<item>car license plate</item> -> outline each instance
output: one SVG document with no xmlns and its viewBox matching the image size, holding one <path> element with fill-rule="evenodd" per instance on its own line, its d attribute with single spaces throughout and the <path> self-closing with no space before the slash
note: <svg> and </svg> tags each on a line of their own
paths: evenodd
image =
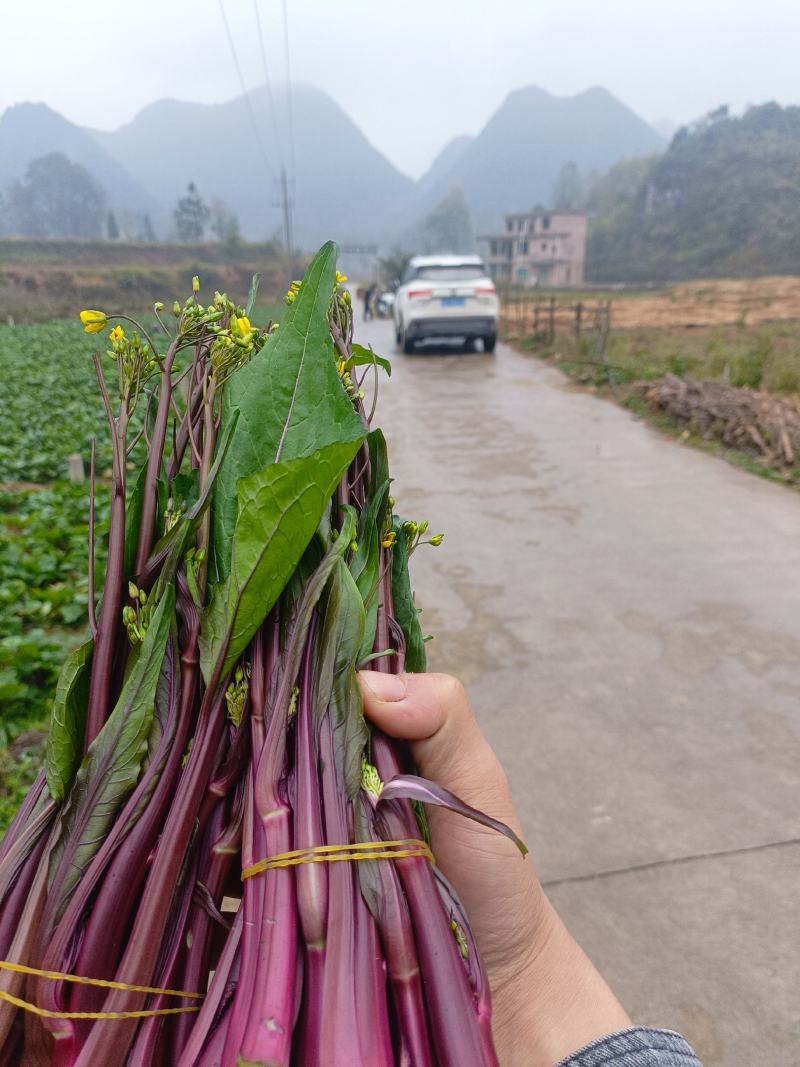
<svg viewBox="0 0 800 1067">
<path fill-rule="evenodd" d="M 449 297 L 443 297 L 440 304 L 444 307 L 461 307 L 465 306 L 465 297 L 451 296 Z"/>
</svg>

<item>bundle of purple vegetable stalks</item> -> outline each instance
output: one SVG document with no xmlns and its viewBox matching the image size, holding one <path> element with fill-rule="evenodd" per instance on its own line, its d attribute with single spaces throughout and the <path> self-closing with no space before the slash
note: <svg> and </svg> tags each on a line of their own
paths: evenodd
<svg viewBox="0 0 800 1067">
<path fill-rule="evenodd" d="M 365 410 L 364 392 L 389 365 L 352 341 L 352 308 L 330 243 L 318 252 L 279 326 L 260 330 L 250 323 L 256 283 L 244 308 L 219 293 L 204 307 L 198 290 L 168 318 L 157 303 L 158 342 L 131 319 L 87 310 L 81 320 L 108 350 L 94 358 L 114 445 L 111 516 L 103 593 L 94 592 L 94 536 L 89 542 L 89 637 L 64 663 L 54 702 L 45 765 L 0 845 L 0 1067 L 13 1064 L 94 1067 L 286 1065 L 455 1067 L 494 1064 L 488 985 L 463 908 L 429 852 L 423 804 L 443 804 L 513 834 L 413 772 L 407 748 L 370 728 L 363 716 L 356 669 L 424 671 L 426 651 L 408 575 L 408 559 L 426 531 L 394 516 L 384 438 Z"/>
</svg>

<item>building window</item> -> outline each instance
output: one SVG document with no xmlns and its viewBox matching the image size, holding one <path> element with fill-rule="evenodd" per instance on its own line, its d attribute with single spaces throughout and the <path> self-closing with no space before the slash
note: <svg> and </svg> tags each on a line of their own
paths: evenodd
<svg viewBox="0 0 800 1067">
<path fill-rule="evenodd" d="M 520 282 L 526 281 L 528 277 L 528 271 L 526 267 L 521 267 L 516 269 L 516 280 Z"/>
<path fill-rule="evenodd" d="M 550 227 L 550 218 L 546 216 L 542 218 L 542 228 L 547 231 Z"/>
<path fill-rule="evenodd" d="M 510 233 L 513 232 L 513 220 L 511 219 L 507 219 L 506 222 L 506 231 Z"/>
<path fill-rule="evenodd" d="M 493 257 L 497 252 L 497 242 L 493 240 L 490 243 L 490 253 Z"/>
<path fill-rule="evenodd" d="M 548 250 L 547 249 L 547 244 L 546 242 L 542 242 L 541 246 L 541 250 L 544 251 Z"/>
<path fill-rule="evenodd" d="M 519 249 L 521 255 L 527 255 L 529 250 L 529 244 L 527 240 L 521 240 Z"/>
</svg>

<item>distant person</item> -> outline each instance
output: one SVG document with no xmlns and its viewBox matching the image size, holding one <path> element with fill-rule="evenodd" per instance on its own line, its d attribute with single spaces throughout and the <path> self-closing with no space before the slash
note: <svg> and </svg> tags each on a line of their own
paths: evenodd
<svg viewBox="0 0 800 1067">
<path fill-rule="evenodd" d="M 368 321 L 373 318 L 372 307 L 372 303 L 376 292 L 376 288 L 374 284 L 370 284 L 366 289 L 364 293 L 364 320 Z"/>
</svg>

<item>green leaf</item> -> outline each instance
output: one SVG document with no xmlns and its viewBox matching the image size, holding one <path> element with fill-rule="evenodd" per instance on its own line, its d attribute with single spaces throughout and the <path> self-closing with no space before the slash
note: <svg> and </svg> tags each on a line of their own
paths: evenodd
<svg viewBox="0 0 800 1067">
<path fill-rule="evenodd" d="M 255 474 L 240 480 L 238 487 L 238 518 L 233 536 L 230 575 L 215 587 L 210 605 L 204 614 L 200 637 L 201 667 L 207 683 L 215 672 L 220 656 L 225 654 L 220 668 L 223 674 L 235 663 L 291 578 L 329 503 L 331 495 L 362 442 L 358 440 L 332 443 L 310 456 L 274 463 Z"/>
<path fill-rule="evenodd" d="M 308 456 L 334 442 L 356 442 L 364 438 L 364 427 L 339 379 L 328 322 L 328 312 L 334 289 L 336 246 L 330 241 L 315 256 L 289 312 L 259 354 L 231 378 L 222 397 L 222 427 L 237 410 L 240 415 L 230 448 L 221 467 L 214 496 L 213 543 L 220 578 L 229 575 L 232 545 L 237 516 L 237 482 L 261 471 L 269 464 Z"/>
<path fill-rule="evenodd" d="M 80 762 L 83 746 L 93 641 L 89 640 L 71 653 L 64 662 L 57 685 L 52 707 L 45 757 L 45 770 L 48 787 L 52 798 L 59 804 L 63 801 Z"/>
<path fill-rule="evenodd" d="M 358 366 L 371 365 L 375 364 L 381 367 L 387 374 L 387 376 L 391 376 L 391 363 L 387 358 L 376 355 L 371 348 L 367 348 L 355 342 L 352 346 L 352 355 L 347 362 L 347 368 Z"/>
<path fill-rule="evenodd" d="M 120 807 L 137 783 L 144 758 L 148 750 L 148 741 L 153 721 L 156 692 L 175 606 L 175 588 L 169 586 L 156 607 L 138 656 L 127 677 L 116 705 L 102 729 L 90 746 L 81 764 L 62 811 L 59 842 L 51 857 L 51 893 L 55 894 L 54 908 L 59 917 L 70 894 L 100 846 Z"/>
<path fill-rule="evenodd" d="M 333 719 L 335 752 L 340 772 L 348 794 L 352 798 L 357 794 L 361 783 L 361 762 L 369 734 L 363 715 L 362 699 L 355 672 L 363 643 L 366 618 L 362 596 L 347 565 L 340 559 L 331 576 L 321 639 L 315 691 L 315 705 L 321 714 L 328 708 Z"/>
<path fill-rule="evenodd" d="M 366 608 L 366 617 L 362 644 L 358 657 L 359 662 L 373 651 L 377 623 L 380 550 L 379 544 L 384 518 L 384 512 L 390 484 L 386 443 L 381 430 L 375 430 L 368 435 L 370 463 L 370 483 L 366 504 L 360 516 L 358 539 L 358 549 L 350 567 Z"/>
<path fill-rule="evenodd" d="M 405 670 L 414 673 L 426 671 L 426 659 L 425 642 L 419 621 L 419 614 L 414 601 L 408 566 L 408 548 L 402 519 L 395 517 L 393 527 L 395 534 L 392 565 L 392 583 L 394 606 L 394 615 L 404 634 L 406 645 Z"/>
</svg>

